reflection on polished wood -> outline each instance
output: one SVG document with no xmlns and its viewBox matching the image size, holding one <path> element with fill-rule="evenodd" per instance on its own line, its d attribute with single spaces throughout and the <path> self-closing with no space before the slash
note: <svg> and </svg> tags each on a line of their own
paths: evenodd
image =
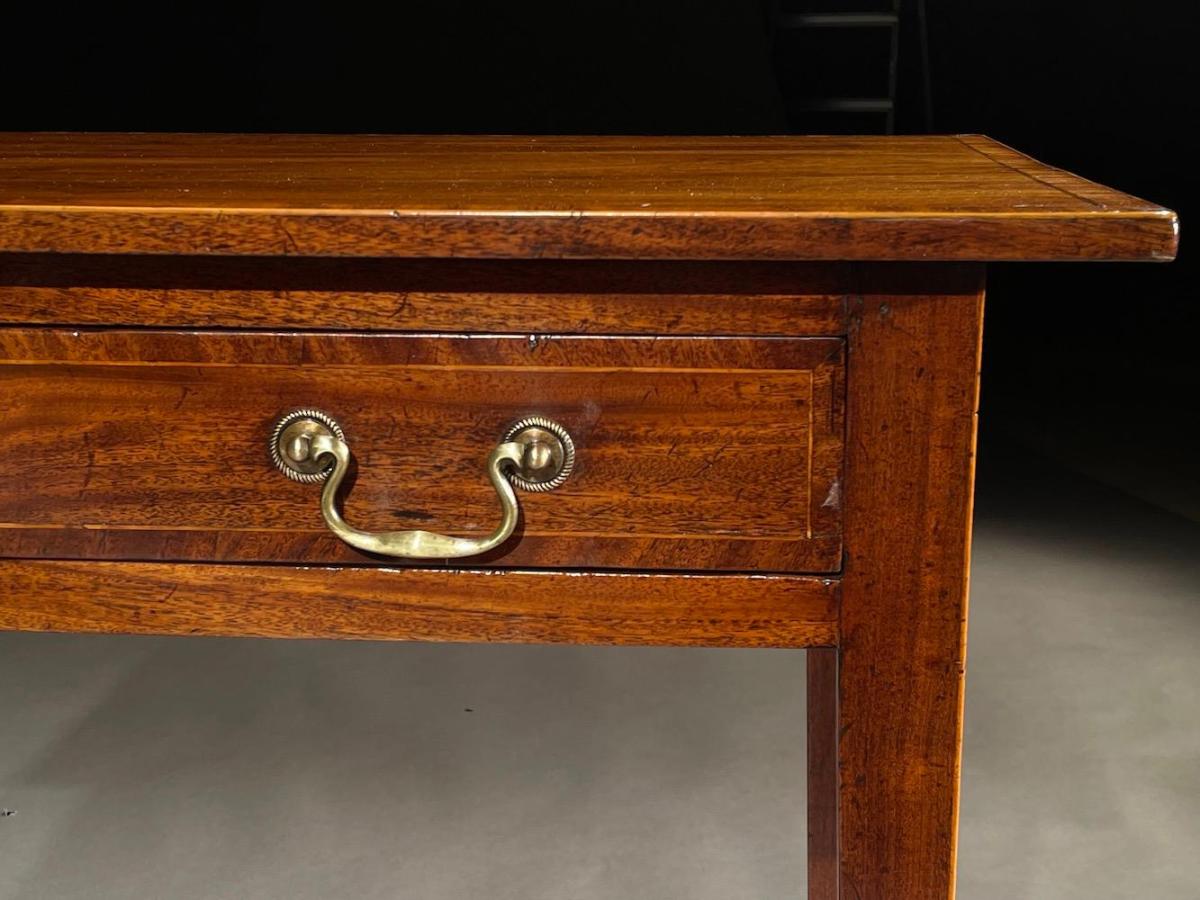
<svg viewBox="0 0 1200 900">
<path fill-rule="evenodd" d="M 314 405 L 338 419 L 357 458 L 341 498 L 345 517 L 367 532 L 419 527 L 472 539 L 491 533 L 497 517 L 496 496 L 482 465 L 505 428 L 534 413 L 559 421 L 575 440 L 577 465 L 569 481 L 554 492 L 522 496 L 523 521 L 513 539 L 471 563 L 480 565 L 825 572 L 841 567 L 839 481 L 842 447 L 842 339 L 553 338 L 371 335 L 0 328 L 0 555 L 63 558 L 390 563 L 346 545 L 330 533 L 311 490 L 281 478 L 270 462 L 266 438 L 281 413 Z"/>
<path fill-rule="evenodd" d="M 124 633 L 809 648 L 809 883 L 815 900 L 951 900 L 954 888 L 971 507 L 984 267 L 991 260 L 1167 260 L 1177 252 L 1177 217 L 1170 211 L 1039 163 L 985 138 L 610 138 L 0 134 L 0 628 Z M 477 541 L 496 527 L 496 494 L 482 468 L 498 437 L 530 415 L 561 422 L 576 444 L 576 468 L 556 491 L 521 495 L 520 518 L 505 542 L 464 568 L 433 559 L 404 565 L 348 547 L 326 529 L 312 486 L 281 477 L 266 441 L 280 415 L 304 406 L 328 412 L 353 448 L 340 497 L 347 519 L 371 533 L 430 529 Z"/>
<path fill-rule="evenodd" d="M 0 134 L 0 251 L 321 256 L 415 256 L 436 257 L 942 260 L 1171 258 L 1177 243 L 1176 219 L 1168 211 L 1037 162 L 979 136 L 730 138 L 257 135 L 148 135 Z"/>
<path fill-rule="evenodd" d="M 0 560 L 0 578 L 8 591 L 0 608 L 0 629 L 122 633 L 493 642 L 801 648 L 836 644 L 838 583 L 834 578 L 788 577 L 629 575 L 477 570 L 352 568 Z"/>
</svg>

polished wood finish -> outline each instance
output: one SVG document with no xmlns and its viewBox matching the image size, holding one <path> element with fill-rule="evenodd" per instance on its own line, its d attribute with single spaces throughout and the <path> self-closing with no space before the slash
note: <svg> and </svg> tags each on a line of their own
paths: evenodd
<svg viewBox="0 0 1200 900">
<path fill-rule="evenodd" d="M 808 900 L 839 900 L 839 861 L 838 806 L 839 784 L 838 751 L 838 653 L 836 649 L 813 648 L 807 652 L 807 813 L 808 849 L 807 864 Z"/>
<path fill-rule="evenodd" d="M 609 138 L 0 134 L 0 628 L 140 633 L 809 648 L 809 884 L 815 900 L 950 900 L 954 882 L 970 525 L 984 261 L 1173 258 L 1179 235 L 1174 213 L 1044 165 L 983 137 Z M 264 439 L 279 413 L 311 404 L 340 418 L 356 458 L 343 502 L 351 523 L 376 530 L 418 527 L 479 536 L 499 515 L 481 463 L 507 424 L 532 412 L 560 419 L 576 437 L 580 468 L 559 492 L 522 496 L 523 522 L 508 545 L 463 567 L 372 559 L 337 542 L 319 519 L 316 487 L 289 483 L 268 464 Z"/>
<path fill-rule="evenodd" d="M 0 323 L 297 329 L 524 333 L 722 335 L 845 335 L 847 277 L 843 267 L 809 263 L 734 263 L 691 261 L 592 261 L 345 259 L 278 257 L 192 257 L 0 253 Z"/>
<path fill-rule="evenodd" d="M 563 258 L 953 260 L 1170 259 L 1177 247 L 1175 214 L 1028 159 L 986 138 L 942 136 L 887 138 L 837 137 L 434 137 L 404 136 L 0 134 L 0 251 L 246 255 Z"/>
<path fill-rule="evenodd" d="M 984 274 L 979 270 L 976 291 L 963 295 L 940 292 L 934 272 L 924 293 L 890 293 L 894 288 L 865 270 L 861 300 L 853 307 L 849 346 L 845 521 L 847 550 L 842 597 L 837 696 L 841 897 L 868 900 L 953 897 L 965 658 L 967 584 Z"/>
<path fill-rule="evenodd" d="M 808 577 L 687 576 L 460 570 L 403 570 L 269 566 L 0 560 L 0 580 L 6 591 L 0 606 L 0 629 L 156 634 L 448 641 L 802 648 L 834 645 L 837 638 L 837 580 Z"/>
<path fill-rule="evenodd" d="M 484 475 L 484 461 L 508 425 L 529 414 L 545 415 L 562 423 L 575 439 L 578 465 L 567 483 L 551 493 L 522 493 L 523 520 L 514 538 L 472 565 L 829 572 L 841 566 L 839 486 L 842 451 L 842 339 L 484 337 L 13 328 L 0 331 L 0 556 L 160 560 L 350 562 L 397 563 L 353 549 L 331 534 L 318 512 L 319 487 L 290 482 L 272 467 L 265 450 L 273 422 L 290 409 L 315 406 L 341 421 L 358 466 L 351 489 L 342 492 L 346 517 L 369 532 L 420 528 L 470 537 L 486 536 L 500 518 L 497 500 Z"/>
</svg>

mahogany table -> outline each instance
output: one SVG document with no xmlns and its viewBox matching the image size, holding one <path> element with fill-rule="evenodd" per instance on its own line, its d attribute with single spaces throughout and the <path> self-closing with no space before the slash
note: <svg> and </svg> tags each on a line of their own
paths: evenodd
<svg viewBox="0 0 1200 900">
<path fill-rule="evenodd" d="M 1178 242 L 1174 213 L 1038 163 L 984 137 L 834 138 L 600 138 L 4 134 L 0 146 L 0 629 L 125 633 L 808 648 L 810 897 L 943 898 L 953 895 L 974 443 L 985 262 L 1008 260 L 1170 260 Z"/>
</svg>

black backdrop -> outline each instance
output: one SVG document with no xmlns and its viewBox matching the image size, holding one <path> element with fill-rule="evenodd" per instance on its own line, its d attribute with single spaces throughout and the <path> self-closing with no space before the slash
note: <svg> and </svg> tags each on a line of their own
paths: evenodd
<svg viewBox="0 0 1200 900">
<path fill-rule="evenodd" d="M 454 0 L 425 5 L 340 2 L 321 7 L 250 0 L 235 4 L 134 6 L 11 4 L 2 23 L 0 129 L 107 130 L 591 133 L 779 133 L 788 128 L 773 70 L 764 7 L 755 0 L 612 0 L 607 3 L 472 4 Z M 1178 209 L 1188 225 L 1196 193 L 1198 67 L 1195 18 L 1182 0 L 1150 4 L 1073 0 L 928 0 L 935 131 L 987 133 L 1043 160 Z M 1186 246 L 1175 265 L 1003 265 L 993 269 L 986 332 L 983 454 L 1009 437 L 1136 491 L 1139 473 L 1172 474 L 1176 490 L 1200 497 L 1193 445 L 1198 435 L 1195 271 Z M 902 46 L 899 131 L 921 131 L 915 44 Z M 875 64 L 847 57 L 846 66 Z"/>
</svg>

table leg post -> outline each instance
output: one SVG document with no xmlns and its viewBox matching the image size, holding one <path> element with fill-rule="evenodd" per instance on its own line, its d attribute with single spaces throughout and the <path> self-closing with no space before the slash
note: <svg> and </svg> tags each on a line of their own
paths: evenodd
<svg viewBox="0 0 1200 900">
<path fill-rule="evenodd" d="M 808 853 L 808 900 L 838 900 L 838 831 L 837 812 L 838 790 L 837 737 L 838 651 L 832 647 L 807 650 L 807 746 L 808 768 L 807 811 Z"/>
<path fill-rule="evenodd" d="M 983 268 L 946 266 L 898 273 L 888 266 L 864 271 L 864 292 L 854 299 L 849 339 L 845 530 L 847 554 L 844 572 L 838 671 L 838 728 L 840 897 L 856 900 L 948 900 L 954 893 L 965 646 L 966 606 L 983 291 Z M 913 281 L 910 289 L 896 287 L 899 278 Z"/>
</svg>

